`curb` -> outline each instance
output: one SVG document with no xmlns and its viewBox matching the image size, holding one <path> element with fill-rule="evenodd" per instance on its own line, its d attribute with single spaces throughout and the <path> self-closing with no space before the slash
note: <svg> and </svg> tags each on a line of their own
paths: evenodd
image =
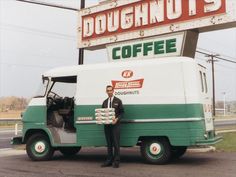
<svg viewBox="0 0 236 177">
<path fill-rule="evenodd" d="M 17 150 L 10 148 L 2 148 L 4 149 L 0 149 L 0 157 L 5 157 L 10 156 L 21 155 L 26 154 L 25 150 Z"/>
<path fill-rule="evenodd" d="M 192 147 L 187 149 L 187 152 L 192 153 L 200 153 L 211 152 L 215 152 L 216 150 L 216 148 L 212 146 L 208 146 L 206 147 Z"/>
<path fill-rule="evenodd" d="M 236 132 L 236 130 L 234 129 L 230 130 L 217 130 L 216 133 L 227 133 Z"/>
<path fill-rule="evenodd" d="M 231 120 L 236 121 L 236 118 L 216 118 L 213 120 L 217 122 L 224 121 L 233 121 Z"/>
</svg>

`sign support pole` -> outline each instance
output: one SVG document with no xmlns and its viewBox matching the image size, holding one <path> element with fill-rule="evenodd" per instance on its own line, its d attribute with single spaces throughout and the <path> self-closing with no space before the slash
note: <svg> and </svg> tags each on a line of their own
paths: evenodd
<svg viewBox="0 0 236 177">
<path fill-rule="evenodd" d="M 84 48 L 80 48 L 79 51 L 78 65 L 83 65 L 84 61 Z M 80 10 L 81 9 L 85 8 L 85 0 L 81 0 L 80 6 Z"/>
</svg>

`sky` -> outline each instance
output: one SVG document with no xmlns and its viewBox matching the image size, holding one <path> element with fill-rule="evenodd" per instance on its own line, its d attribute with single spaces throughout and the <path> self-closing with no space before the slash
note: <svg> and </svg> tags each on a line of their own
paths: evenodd
<svg viewBox="0 0 236 177">
<path fill-rule="evenodd" d="M 54 67 L 69 65 L 76 65 L 78 62 L 77 35 L 77 30 L 78 17 L 76 11 L 66 10 L 20 2 L 13 0 L 0 0 L 0 97 L 11 96 L 27 97 L 28 98 L 32 97 L 37 91 L 41 82 L 42 73 Z M 236 28 L 223 30 L 199 34 L 198 50 L 205 51 L 216 54 L 220 54 L 221 57 L 236 61 Z M 216 92 L 216 100 L 223 100 L 224 92 L 227 101 L 236 100 L 236 64 L 218 60 L 215 64 Z M 98 50 L 96 51 L 85 51 L 85 57 L 84 64 L 88 64 L 108 62 L 106 50 Z M 79 8 L 80 4 L 79 0 L 40 0 L 43 2 L 52 3 L 75 8 Z M 207 67 L 210 78 L 211 78 L 211 65 L 205 61 L 208 59 L 202 54 L 196 54 L 196 61 Z M 86 6 L 96 5 L 99 0 L 86 0 Z"/>
</svg>

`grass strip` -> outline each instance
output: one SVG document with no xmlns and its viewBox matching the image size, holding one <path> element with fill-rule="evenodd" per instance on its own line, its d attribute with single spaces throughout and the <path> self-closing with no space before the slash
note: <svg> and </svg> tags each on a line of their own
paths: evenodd
<svg viewBox="0 0 236 177">
<path fill-rule="evenodd" d="M 215 145 L 217 151 L 224 152 L 236 152 L 236 132 L 231 132 L 233 133 L 223 133 L 218 135 L 224 136 L 223 137 L 223 141 L 222 141 L 219 143 Z"/>
</svg>

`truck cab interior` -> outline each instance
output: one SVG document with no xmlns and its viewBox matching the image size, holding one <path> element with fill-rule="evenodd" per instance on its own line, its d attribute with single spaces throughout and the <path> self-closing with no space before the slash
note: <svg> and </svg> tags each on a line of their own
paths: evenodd
<svg viewBox="0 0 236 177">
<path fill-rule="evenodd" d="M 50 127 L 54 127 L 64 129 L 65 131 L 69 131 L 71 132 L 75 131 L 74 122 L 74 97 L 76 89 L 76 85 L 77 77 L 75 76 L 67 76 L 65 77 L 55 77 L 50 79 L 52 83 L 47 94 L 47 125 Z"/>
</svg>

